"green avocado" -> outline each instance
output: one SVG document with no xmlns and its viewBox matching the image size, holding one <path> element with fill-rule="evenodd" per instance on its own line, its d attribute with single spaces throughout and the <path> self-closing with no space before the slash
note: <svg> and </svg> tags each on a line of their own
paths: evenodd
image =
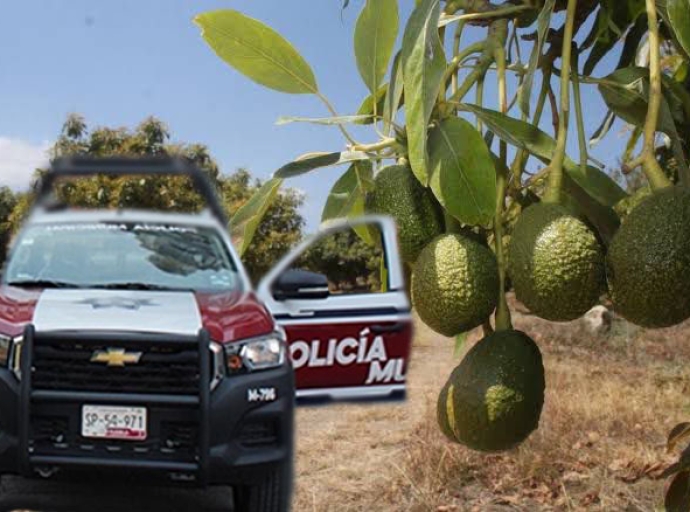
<svg viewBox="0 0 690 512">
<path fill-rule="evenodd" d="M 672 326 L 690 318 L 690 190 L 675 186 L 655 192 L 632 210 L 612 240 L 607 257 L 608 275 L 615 311 L 631 322 L 643 327 L 656 328 Z"/>
<path fill-rule="evenodd" d="M 528 207 L 519 218 L 512 233 L 508 250 L 509 273 L 517 298 L 537 316 L 552 321 L 570 321 L 580 317 L 595 305 L 606 288 L 604 252 L 597 238 L 588 226 L 564 207 L 554 204 L 540 203 Z"/>
<path fill-rule="evenodd" d="M 437 417 L 441 430 L 449 439 L 480 451 L 500 451 L 509 449 L 524 441 L 538 426 L 544 400 L 545 380 L 541 353 L 533 340 L 522 331 L 498 331 L 482 339 L 467 354 L 461 363 L 454 369 L 439 396 L 437 404 Z"/>
<path fill-rule="evenodd" d="M 423 249 L 413 267 L 411 289 L 412 302 L 420 318 L 432 329 L 439 333 L 450 337 L 470 330 L 484 322 L 495 309 L 499 290 L 498 268 L 494 254 L 486 247 L 459 234 L 446 234 L 436 238 Z"/>
<path fill-rule="evenodd" d="M 421 250 L 435 237 L 443 232 L 444 221 L 440 206 L 433 195 L 430 189 L 425 188 L 414 175 L 409 166 L 401 165 L 391 165 L 380 170 L 374 180 L 374 190 L 367 195 L 366 206 L 367 212 L 392 216 L 397 224 L 400 249 L 403 260 L 409 263 L 414 263 Z"/>
</svg>

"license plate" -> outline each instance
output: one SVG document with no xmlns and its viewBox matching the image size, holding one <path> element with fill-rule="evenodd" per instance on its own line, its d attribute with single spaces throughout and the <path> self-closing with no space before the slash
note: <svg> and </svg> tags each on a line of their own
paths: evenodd
<svg viewBox="0 0 690 512">
<path fill-rule="evenodd" d="M 82 437 L 127 440 L 145 440 L 147 436 L 147 409 L 142 407 L 85 405 L 82 408 L 82 424 L 81 431 Z"/>
</svg>

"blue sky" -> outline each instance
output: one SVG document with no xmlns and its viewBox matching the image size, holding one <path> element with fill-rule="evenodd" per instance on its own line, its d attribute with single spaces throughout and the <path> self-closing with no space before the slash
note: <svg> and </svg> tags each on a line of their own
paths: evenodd
<svg viewBox="0 0 690 512">
<path fill-rule="evenodd" d="M 276 168 L 307 151 L 332 151 L 342 149 L 344 142 L 337 129 L 303 125 L 275 126 L 275 120 L 282 115 L 324 116 L 328 113 L 315 97 L 280 94 L 254 84 L 219 60 L 202 40 L 192 18 L 196 13 L 219 8 L 235 8 L 272 26 L 293 43 L 313 67 L 321 89 L 343 114 L 354 113 L 367 92 L 358 75 L 352 50 L 354 23 L 364 0 L 351 0 L 350 7 L 341 13 L 341 0 L 119 0 L 115 2 L 98 2 L 83 0 L 27 0 L 5 3 L 0 23 L 0 184 L 21 188 L 28 183 L 34 166 L 45 160 L 45 150 L 58 134 L 66 115 L 72 111 L 84 115 L 89 126 L 133 126 L 150 114 L 168 123 L 174 140 L 206 143 L 225 173 L 244 166 L 261 178 L 268 178 Z M 317 225 L 324 200 L 343 169 L 328 168 L 288 182 L 306 193 L 306 202 L 303 212 L 311 230 Z M 592 154 L 612 166 L 625 141 L 617 128 Z M 592 132 L 606 111 L 593 86 L 584 89 L 585 111 Z M 402 20 L 407 19 L 415 0 L 400 0 Z M 367 128 L 354 131 L 363 140 L 375 141 L 375 133 Z M 570 155 L 577 158 L 576 133 L 572 131 L 569 143 Z M 493 103 L 495 88 L 490 86 L 485 93 L 489 103 Z M 462 41 L 466 45 L 477 37 L 474 31 Z M 611 61 L 605 62 L 598 69 L 611 69 Z"/>
</svg>

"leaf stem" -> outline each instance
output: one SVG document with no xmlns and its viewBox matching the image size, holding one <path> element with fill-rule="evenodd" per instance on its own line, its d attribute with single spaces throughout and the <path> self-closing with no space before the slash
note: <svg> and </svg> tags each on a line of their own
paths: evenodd
<svg viewBox="0 0 690 512">
<path fill-rule="evenodd" d="M 453 55 L 457 55 L 460 50 L 460 45 L 462 36 L 466 22 L 462 21 L 457 24 L 454 32 L 453 45 Z"/>
<path fill-rule="evenodd" d="M 483 77 L 494 62 L 494 50 L 498 47 L 504 47 L 508 36 L 508 24 L 507 20 L 498 20 L 493 22 L 489 28 L 489 33 L 484 43 L 484 49 L 479 61 L 475 66 L 473 70 L 466 78 L 462 84 L 447 101 L 459 103 L 475 84 L 479 80 Z"/>
<path fill-rule="evenodd" d="M 510 312 L 506 298 L 506 264 L 503 243 L 503 216 L 508 178 L 506 174 L 507 152 L 507 144 L 501 139 L 500 146 L 500 158 L 504 165 L 498 165 L 496 181 L 497 187 L 497 199 L 494 223 L 494 233 L 495 249 L 499 272 L 499 294 L 495 320 L 496 330 L 512 330 L 512 325 Z M 506 78 L 506 58 L 505 47 L 497 45 L 494 49 L 494 57 L 498 67 L 498 80 L 499 108 L 503 114 L 507 113 L 508 108 Z"/>
<path fill-rule="evenodd" d="M 539 126 L 545 107 L 551 80 L 552 72 L 552 67 L 549 65 L 543 68 L 542 75 L 542 82 L 535 110 L 533 114 L 532 125 Z M 513 175 L 513 187 L 519 191 L 522 183 L 522 176 L 530 153 L 524 149 L 520 149 L 517 153 L 512 165 L 511 166 L 511 171 Z"/>
<path fill-rule="evenodd" d="M 393 146 L 396 142 L 396 138 L 385 138 L 380 141 L 376 143 L 368 144 L 358 144 L 356 143 L 350 146 L 351 151 L 358 151 L 367 153 L 379 151 Z"/>
<path fill-rule="evenodd" d="M 588 166 L 589 156 L 588 158 L 587 140 L 585 130 L 580 84 L 578 76 L 579 64 L 579 49 L 575 48 L 573 55 L 571 80 L 572 82 L 578 137 L 578 141 L 580 153 L 580 166 L 583 174 Z"/>
<path fill-rule="evenodd" d="M 656 159 L 655 150 L 655 139 L 662 99 L 662 80 L 660 58 L 660 39 L 655 0 L 646 0 L 646 9 L 648 18 L 649 34 L 649 45 L 650 57 L 649 61 L 650 81 L 650 86 L 648 110 L 644 128 L 644 144 L 641 157 L 643 164 L 643 169 L 653 190 L 657 190 L 671 186 L 671 182 L 664 172 Z"/>
<path fill-rule="evenodd" d="M 478 80 L 476 86 L 476 97 L 475 101 L 478 106 L 481 107 L 483 106 L 483 101 L 486 75 L 482 75 Z M 481 119 L 477 115 L 477 130 L 481 133 L 483 130 L 483 123 Z"/>
<path fill-rule="evenodd" d="M 501 18 L 510 18 L 525 11 L 534 9 L 534 7 L 525 5 L 515 6 L 497 8 L 494 5 L 494 9 L 481 12 L 477 12 L 455 15 L 442 14 L 439 21 L 439 25 L 442 26 L 458 21 L 463 22 L 494 19 Z"/>
<path fill-rule="evenodd" d="M 633 130 L 626 146 L 623 158 L 623 162 L 627 162 L 632 160 L 633 156 L 632 156 L 636 146 L 643 132 L 642 127 L 636 126 Z"/>
<path fill-rule="evenodd" d="M 324 104 L 333 117 L 339 117 L 338 113 L 330 102 L 322 93 L 317 91 L 315 94 Z M 358 144 L 356 140 L 350 135 L 343 125 L 339 124 L 338 127 L 343 135 L 347 139 L 350 144 L 354 145 Z"/>
<path fill-rule="evenodd" d="M 468 57 L 473 54 L 482 52 L 485 46 L 484 41 L 480 41 L 467 47 L 453 57 L 451 61 L 449 62 L 442 79 L 442 84 L 447 84 L 451 76 L 455 74 L 459 65 Z"/>
<path fill-rule="evenodd" d="M 577 0 L 568 0 L 562 49 L 561 64 L 560 103 L 557 142 L 553 157 L 550 165 L 549 180 L 544 199 L 545 202 L 560 203 L 563 180 L 563 165 L 565 158 L 568 131 L 570 107 L 570 73 L 573 35 Z"/>
</svg>

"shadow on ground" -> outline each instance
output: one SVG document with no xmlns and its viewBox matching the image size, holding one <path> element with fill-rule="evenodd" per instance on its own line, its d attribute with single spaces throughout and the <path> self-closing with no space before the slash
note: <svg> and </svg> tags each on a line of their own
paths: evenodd
<svg viewBox="0 0 690 512">
<path fill-rule="evenodd" d="M 232 512 L 232 494 L 229 488 L 212 488 L 204 490 L 184 488 L 139 486 L 135 483 L 127 484 L 112 484 L 93 482 L 78 484 L 59 482 L 29 481 L 13 477 L 3 477 L 0 495 L 0 512 L 16 511 L 29 512 L 147 512 L 197 511 Z"/>
</svg>

